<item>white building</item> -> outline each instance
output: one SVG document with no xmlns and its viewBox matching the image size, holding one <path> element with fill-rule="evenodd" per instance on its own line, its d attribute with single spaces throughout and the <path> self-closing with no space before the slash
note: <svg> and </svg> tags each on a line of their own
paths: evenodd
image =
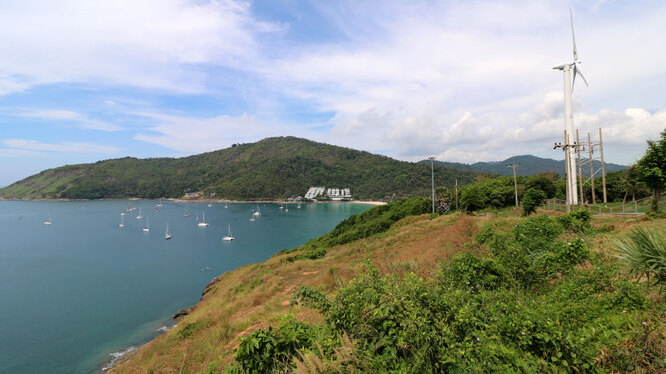
<svg viewBox="0 0 666 374">
<path fill-rule="evenodd" d="M 313 200 L 319 197 L 326 196 L 332 200 L 337 200 L 335 201 L 344 200 L 349 200 L 352 198 L 351 193 L 349 188 L 335 188 L 315 187 L 310 187 L 306 194 L 304 198 Z"/>
</svg>

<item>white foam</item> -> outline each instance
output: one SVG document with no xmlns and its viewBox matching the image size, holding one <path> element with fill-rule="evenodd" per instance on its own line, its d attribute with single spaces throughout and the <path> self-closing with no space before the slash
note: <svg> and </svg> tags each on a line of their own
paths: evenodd
<svg viewBox="0 0 666 374">
<path fill-rule="evenodd" d="M 131 346 L 126 349 L 122 351 L 112 353 L 109 355 L 113 357 L 110 362 L 105 365 L 102 367 L 102 371 L 105 371 L 110 369 L 114 367 L 116 361 L 123 356 L 137 349 L 137 347 L 133 346 Z"/>
</svg>

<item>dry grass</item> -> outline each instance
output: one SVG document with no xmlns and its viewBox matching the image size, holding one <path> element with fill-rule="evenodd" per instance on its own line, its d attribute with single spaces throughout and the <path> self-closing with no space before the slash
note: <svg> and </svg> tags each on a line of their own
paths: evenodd
<svg viewBox="0 0 666 374">
<path fill-rule="evenodd" d="M 232 350 L 238 346 L 238 339 L 260 328 L 276 325 L 284 314 L 290 313 L 300 320 L 314 323 L 322 321 L 322 316 L 312 309 L 289 305 L 288 301 L 298 286 L 305 285 L 318 289 L 329 296 L 363 270 L 366 259 L 370 259 L 382 272 L 395 272 L 399 274 L 414 272 L 422 277 L 429 277 L 444 262 L 461 251 L 484 251 L 470 244 L 481 227 L 490 221 L 500 231 L 509 231 L 522 219 L 514 214 L 503 217 L 477 217 L 455 214 L 431 219 L 426 215 L 406 218 L 396 223 L 388 232 L 341 246 L 331 248 L 323 259 L 289 262 L 285 260 L 290 254 L 278 254 L 264 263 L 249 265 L 222 275 L 217 283 L 213 284 L 193 311 L 179 322 L 179 326 L 140 348 L 135 355 L 111 371 L 113 373 L 194 373 L 207 370 L 209 363 L 218 361 L 222 369 L 233 361 Z M 665 227 L 666 221 L 642 222 L 635 218 L 595 216 L 592 223 L 596 226 L 613 224 L 615 229 L 606 235 L 593 236 L 591 247 L 601 250 L 610 246 L 610 241 L 636 224 Z M 338 353 L 341 367 L 323 368 L 314 355 L 301 356 L 297 364 L 299 373 L 334 372 L 340 369 L 344 370 L 345 348 L 344 344 Z M 178 334 L 187 324 L 204 321 L 208 324 L 183 340 Z"/>
</svg>

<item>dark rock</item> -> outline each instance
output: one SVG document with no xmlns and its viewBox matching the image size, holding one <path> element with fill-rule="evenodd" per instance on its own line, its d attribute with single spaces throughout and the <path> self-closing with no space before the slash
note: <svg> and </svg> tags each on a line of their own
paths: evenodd
<svg viewBox="0 0 666 374">
<path fill-rule="evenodd" d="M 187 307 L 182 309 L 181 309 L 178 311 L 173 315 L 173 319 L 177 319 L 181 317 L 183 317 L 191 313 L 194 308 L 195 307 Z"/>
</svg>

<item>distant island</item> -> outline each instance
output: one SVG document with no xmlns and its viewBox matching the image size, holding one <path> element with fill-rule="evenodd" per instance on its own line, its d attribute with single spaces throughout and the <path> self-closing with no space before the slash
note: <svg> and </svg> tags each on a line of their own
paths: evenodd
<svg viewBox="0 0 666 374">
<path fill-rule="evenodd" d="M 47 170 L 0 189 L 0 197 L 22 199 L 90 199 L 113 198 L 179 198 L 189 194 L 201 199 L 258 200 L 279 200 L 306 194 L 309 188 L 315 186 L 332 186 L 351 189 L 354 199 L 386 199 L 430 194 L 431 174 L 430 165 L 400 161 L 388 157 L 293 137 L 274 137 L 247 144 L 237 144 L 225 149 L 182 158 L 160 158 L 140 159 L 127 157 L 86 164 L 70 165 Z M 480 173 L 437 166 L 435 170 L 435 183 L 439 186 L 453 186 L 457 179 L 459 184 L 467 184 L 477 179 Z"/>
<path fill-rule="evenodd" d="M 562 176 L 565 174 L 565 167 L 564 160 L 556 160 L 548 158 L 543 158 L 531 155 L 519 155 L 501 161 L 479 162 L 469 164 L 453 162 L 435 161 L 437 165 L 448 168 L 494 174 L 502 176 L 512 176 L 512 169 L 505 166 L 508 164 L 515 163 L 521 165 L 517 170 L 518 174 L 526 176 L 541 174 L 553 171 Z M 628 168 L 628 166 L 605 162 L 605 171 L 610 172 L 623 170 Z M 596 159 L 593 164 L 595 170 L 601 169 L 601 163 Z M 589 166 L 582 169 L 583 176 L 589 176 Z M 420 163 L 430 163 L 430 160 L 424 160 Z"/>
</svg>

